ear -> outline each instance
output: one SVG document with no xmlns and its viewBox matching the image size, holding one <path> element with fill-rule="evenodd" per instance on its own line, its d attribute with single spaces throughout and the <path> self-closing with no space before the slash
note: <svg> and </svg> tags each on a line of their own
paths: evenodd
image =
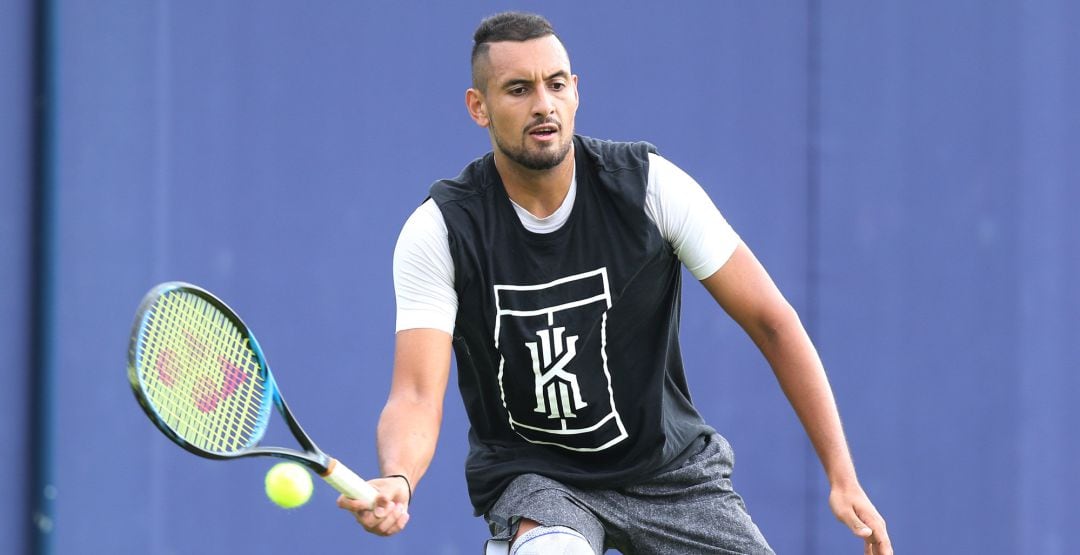
<svg viewBox="0 0 1080 555">
<path fill-rule="evenodd" d="M 474 88 L 470 88 L 466 91 L 465 98 L 466 106 L 471 118 L 481 127 L 485 128 L 489 126 L 490 122 L 488 115 L 485 101 L 481 92 Z"/>
</svg>

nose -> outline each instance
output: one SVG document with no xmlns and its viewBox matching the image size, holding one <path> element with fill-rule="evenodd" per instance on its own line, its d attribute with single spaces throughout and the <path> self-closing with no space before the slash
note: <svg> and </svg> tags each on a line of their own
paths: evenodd
<svg viewBox="0 0 1080 555">
<path fill-rule="evenodd" d="M 539 87 L 535 96 L 535 100 L 533 108 L 533 112 L 534 116 L 545 117 L 555 112 L 555 105 L 553 95 L 544 87 Z"/>
</svg>

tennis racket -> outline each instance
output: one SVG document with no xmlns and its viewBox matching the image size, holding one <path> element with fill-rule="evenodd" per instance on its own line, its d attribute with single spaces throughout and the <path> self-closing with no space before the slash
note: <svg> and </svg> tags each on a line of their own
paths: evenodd
<svg viewBox="0 0 1080 555">
<path fill-rule="evenodd" d="M 283 399 L 261 349 L 253 334 L 234 311 L 211 293 L 197 286 L 181 282 L 167 282 L 156 286 L 143 298 L 136 315 L 129 345 L 128 377 L 137 400 L 152 422 L 171 440 L 194 454 L 211 459 L 231 459 L 254 456 L 270 456 L 291 460 L 306 466 L 347 497 L 372 505 L 377 491 L 347 467 L 321 451 L 299 425 Z M 269 424 L 273 406 L 280 414 L 303 450 L 259 445 Z"/>
</svg>

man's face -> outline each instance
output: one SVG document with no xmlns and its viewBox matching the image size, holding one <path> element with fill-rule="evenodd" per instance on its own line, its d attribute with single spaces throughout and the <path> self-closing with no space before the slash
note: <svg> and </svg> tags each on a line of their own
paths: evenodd
<svg viewBox="0 0 1080 555">
<path fill-rule="evenodd" d="M 466 100 L 471 114 L 478 124 L 489 129 L 494 147 L 510 160 L 530 170 L 546 170 L 558 166 L 571 151 L 575 116 L 578 105 L 577 76 L 571 74 L 568 56 L 558 38 L 551 35 L 522 42 L 511 41 L 491 43 L 484 64 L 483 90 L 470 89 Z"/>
</svg>

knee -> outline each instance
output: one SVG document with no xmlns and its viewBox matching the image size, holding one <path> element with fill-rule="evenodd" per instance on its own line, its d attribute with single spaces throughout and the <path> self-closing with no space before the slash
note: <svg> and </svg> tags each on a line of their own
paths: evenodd
<svg viewBox="0 0 1080 555">
<path fill-rule="evenodd" d="M 564 526 L 539 526 L 524 533 L 514 541 L 511 551 L 511 555 L 596 555 L 591 546 L 584 536 L 572 529 Z"/>
</svg>

